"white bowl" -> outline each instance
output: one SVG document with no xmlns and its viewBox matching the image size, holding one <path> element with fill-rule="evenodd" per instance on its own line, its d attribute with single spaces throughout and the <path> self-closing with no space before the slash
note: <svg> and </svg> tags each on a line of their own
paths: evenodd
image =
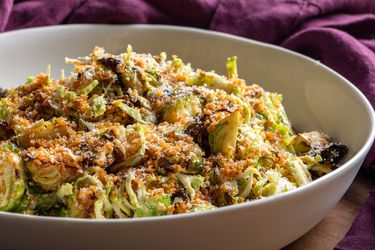
<svg viewBox="0 0 375 250">
<path fill-rule="evenodd" d="M 208 70 L 213 69 L 223 74 L 227 56 L 238 55 L 239 75 L 250 83 L 258 83 L 266 89 L 283 93 L 285 107 L 292 122 L 300 130 L 321 130 L 349 147 L 349 152 L 344 165 L 331 173 L 296 190 L 264 199 L 217 209 L 213 211 L 162 217 L 132 219 L 98 220 L 40 217 L 6 213 L 0 213 L 0 240 L 2 249 L 26 247 L 34 247 L 50 249 L 192 249 L 276 249 L 284 246 L 301 236 L 315 225 L 336 205 L 351 183 L 369 150 L 374 138 L 374 115 L 372 107 L 363 95 L 343 77 L 316 61 L 281 48 L 229 35 L 195 29 L 165 26 L 131 25 L 71 25 L 65 26 L 31 29 L 0 34 L 0 87 L 8 87 L 23 83 L 27 76 L 35 74 L 45 70 L 48 64 L 52 64 L 54 76 L 58 77 L 60 68 L 68 68 L 64 63 L 64 56 L 73 57 L 89 54 L 95 45 L 104 46 L 109 52 L 119 53 L 124 51 L 128 43 L 132 44 L 135 51 L 155 53 L 166 51 L 169 55 L 177 53 L 185 62 L 191 62 L 193 66 Z"/>
</svg>

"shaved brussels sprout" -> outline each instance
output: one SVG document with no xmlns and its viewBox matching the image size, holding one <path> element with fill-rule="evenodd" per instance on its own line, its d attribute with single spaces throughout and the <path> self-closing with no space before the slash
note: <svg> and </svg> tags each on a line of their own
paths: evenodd
<svg viewBox="0 0 375 250">
<path fill-rule="evenodd" d="M 46 78 L 45 83 L 46 85 L 50 84 L 51 80 L 51 66 L 50 63 L 47 67 L 46 74 Z"/>
<path fill-rule="evenodd" d="M 94 89 L 94 88 L 100 83 L 96 80 L 92 81 L 91 83 L 84 87 L 80 93 L 83 95 L 87 95 L 93 91 Z"/>
<path fill-rule="evenodd" d="M 171 198 L 169 195 L 162 193 L 157 193 L 158 191 L 163 192 L 160 190 L 154 190 L 152 194 L 147 193 L 143 193 L 140 198 L 139 200 L 140 204 L 138 208 L 135 210 L 134 217 L 158 216 L 167 214 L 167 209 L 171 204 Z"/>
<path fill-rule="evenodd" d="M 212 72 L 204 72 L 206 73 L 201 72 L 201 74 L 199 73 L 192 77 L 187 80 L 187 83 L 190 85 L 200 86 L 204 86 L 210 89 L 215 89 L 213 90 L 219 89 L 223 90 L 229 94 L 234 92 L 235 88 L 235 87 L 232 82 L 231 82 L 224 77 Z"/>
<path fill-rule="evenodd" d="M 73 185 L 69 183 L 66 183 L 64 184 L 60 187 L 56 193 L 58 197 L 62 200 L 66 198 L 64 197 L 68 197 L 73 194 Z"/>
<path fill-rule="evenodd" d="M 23 161 L 21 157 L 17 154 L 13 152 L 8 149 L 3 147 L 0 156 L 0 211 L 12 211 L 16 209 L 19 205 L 21 200 L 24 195 L 26 186 L 24 168 Z"/>
<path fill-rule="evenodd" d="M 111 204 L 112 207 L 116 216 L 120 218 L 127 218 L 132 216 L 134 208 L 127 199 L 125 195 L 125 188 L 122 184 L 120 188 L 116 187 L 110 192 L 110 196 L 109 197 Z"/>
<path fill-rule="evenodd" d="M 57 205 L 60 201 L 59 197 L 57 196 L 56 192 L 52 192 L 52 193 L 41 194 L 37 195 L 37 199 L 36 208 L 38 211 L 45 211 L 50 209 Z"/>
<path fill-rule="evenodd" d="M 0 120 L 4 120 L 7 121 L 9 120 L 11 115 L 11 111 L 8 102 L 7 104 L 7 100 L 3 99 L 0 102 Z"/>
<path fill-rule="evenodd" d="M 237 56 L 233 56 L 233 57 L 228 58 L 226 63 L 226 67 L 228 72 L 228 77 L 231 78 L 238 78 L 237 67 Z"/>
<path fill-rule="evenodd" d="M 187 175 L 179 173 L 176 174 L 178 179 L 182 184 L 186 190 L 189 194 L 192 200 L 193 199 L 194 199 L 196 191 L 197 190 L 202 187 L 204 183 L 204 179 L 202 176 L 198 175 Z"/>
<path fill-rule="evenodd" d="M 200 173 L 203 169 L 204 165 L 203 158 L 199 156 L 193 156 L 189 162 L 189 165 L 187 169 L 187 173 L 191 173 L 195 174 Z"/>
<path fill-rule="evenodd" d="M 141 112 L 140 114 L 139 110 L 129 107 L 129 106 L 122 102 L 122 100 L 118 100 L 114 102 L 113 103 L 113 104 L 134 119 L 134 121 L 139 122 L 137 123 L 142 123 L 144 124 L 148 122 L 143 118 Z"/>
<path fill-rule="evenodd" d="M 132 182 L 135 178 L 134 174 L 131 171 L 126 178 L 125 183 L 125 188 L 128 195 L 129 196 L 131 205 L 138 209 L 139 205 L 138 199 L 132 187 Z"/>
<path fill-rule="evenodd" d="M 104 213 L 104 208 L 105 192 L 103 189 L 103 184 L 94 176 L 86 175 L 78 179 L 77 179 L 73 186 L 73 195 L 69 196 L 68 205 L 69 215 L 73 217 L 84 218 L 94 218 L 101 219 L 105 218 Z"/>
<path fill-rule="evenodd" d="M 97 97 L 93 99 L 90 101 L 93 109 L 94 117 L 98 117 L 104 114 L 106 110 L 106 104 L 107 104 L 106 100 L 105 100 L 103 95 L 98 97 Z"/>
<path fill-rule="evenodd" d="M 212 153 L 216 154 L 220 153 L 227 157 L 233 157 L 235 152 L 238 132 L 239 128 L 241 124 L 241 116 L 239 111 L 236 111 L 221 121 L 220 122 L 213 131 L 209 133 L 209 142 L 210 148 Z"/>
<path fill-rule="evenodd" d="M 281 176 L 281 174 L 275 170 L 270 169 L 265 172 L 263 177 L 258 181 L 254 187 L 253 186 L 252 192 L 254 195 L 259 197 L 263 196 L 265 197 L 277 194 L 291 190 L 292 190 L 296 188 L 295 184 L 291 182 L 286 178 Z"/>
<path fill-rule="evenodd" d="M 68 102 L 72 102 L 77 98 L 77 94 L 75 92 L 67 90 L 64 86 L 58 86 L 57 88 L 54 96 L 56 101 L 63 100 L 67 100 Z"/>
<path fill-rule="evenodd" d="M 265 93 L 264 96 L 264 100 L 268 119 L 271 123 L 274 130 L 278 130 L 282 135 L 284 135 L 286 140 L 288 140 L 290 136 L 292 136 L 294 133 L 283 106 L 281 102 L 282 100 L 282 95 L 273 93 Z"/>
<path fill-rule="evenodd" d="M 148 80 L 152 80 L 150 78 L 151 75 L 147 74 L 147 72 L 143 71 L 138 68 L 133 66 L 133 61 L 131 61 L 129 56 L 129 61 L 128 63 L 127 61 L 127 65 L 124 69 L 119 75 L 121 76 L 121 82 L 125 88 L 126 89 L 131 89 L 137 91 L 139 95 L 142 95 L 147 91 L 153 88 L 150 84 Z M 132 54 L 127 54 L 130 56 Z M 157 86 L 159 83 L 158 81 Z"/>
<path fill-rule="evenodd" d="M 68 125 L 68 121 L 64 118 L 60 117 L 61 118 L 55 118 L 50 121 L 42 121 L 38 122 L 22 131 L 17 137 L 18 145 L 24 148 L 29 147 L 31 143 L 30 140 L 35 139 L 52 139 L 57 138 L 61 136 L 68 136 L 71 132 Z"/>
<path fill-rule="evenodd" d="M 26 166 L 30 173 L 34 182 L 36 183 L 45 190 L 57 190 L 59 186 L 59 185 L 63 183 L 63 178 L 62 178 L 59 170 L 56 166 L 51 164 L 45 165 L 40 165 L 37 163 L 33 161 L 26 163 Z"/>
<path fill-rule="evenodd" d="M 57 192 L 41 193 L 39 189 L 32 185 L 29 185 L 25 195 L 19 205 L 15 211 L 16 213 L 31 214 L 54 215 L 58 216 L 57 212 L 64 204 L 64 200 L 60 198 Z"/>
<path fill-rule="evenodd" d="M 200 98 L 195 95 L 187 95 L 177 99 L 174 102 L 166 107 L 164 113 L 164 120 L 170 123 L 180 122 L 185 123 L 189 121 L 191 119 L 201 114 L 202 111 L 201 108 Z"/>
<path fill-rule="evenodd" d="M 209 203 L 207 203 L 203 204 L 193 205 L 193 207 L 192 211 L 195 212 L 207 211 L 212 210 L 216 208 L 215 206 Z"/>
<path fill-rule="evenodd" d="M 26 163 L 26 167 L 30 174 L 32 179 L 38 186 L 47 191 L 54 191 L 58 190 L 63 183 L 73 181 L 79 177 L 79 172 L 76 166 L 76 156 L 72 153 L 70 149 L 62 147 L 56 147 L 55 149 L 47 150 L 41 146 L 40 148 L 36 149 L 31 148 L 27 154 L 28 158 L 25 158 Z"/>
<path fill-rule="evenodd" d="M 288 163 L 288 169 L 292 175 L 292 177 L 298 186 L 300 186 L 308 183 L 312 181 L 311 176 L 311 175 L 308 170 L 306 165 L 304 164 L 302 160 L 296 157 Z"/>
<path fill-rule="evenodd" d="M 236 177 L 240 185 L 240 191 L 239 196 L 245 198 L 247 198 L 249 195 L 252 189 L 253 185 L 253 178 L 254 174 L 258 176 L 260 176 L 260 174 L 258 170 L 256 168 L 252 167 L 248 167 L 244 172 L 244 173 Z"/>
<path fill-rule="evenodd" d="M 119 145 L 124 152 L 124 159 L 119 163 L 112 166 L 111 167 L 112 170 L 118 170 L 122 168 L 129 167 L 136 165 L 141 160 L 144 155 L 146 151 L 146 140 L 142 126 L 138 124 L 133 124 L 135 125 L 130 125 L 126 127 L 123 141 L 124 145 Z"/>
</svg>

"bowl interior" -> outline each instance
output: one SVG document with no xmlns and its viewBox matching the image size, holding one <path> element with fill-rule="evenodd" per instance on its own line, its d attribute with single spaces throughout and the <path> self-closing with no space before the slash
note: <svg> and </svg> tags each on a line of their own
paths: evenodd
<svg viewBox="0 0 375 250">
<path fill-rule="evenodd" d="M 306 59 L 293 53 L 263 44 L 229 36 L 224 36 L 213 33 L 206 34 L 201 31 L 172 29 L 159 26 L 152 28 L 145 26 L 96 26 L 77 26 L 73 29 L 69 26 L 50 29 L 33 29 L 21 33 L 13 32 L 0 36 L 0 86 L 5 88 L 23 83 L 27 77 L 46 70 L 48 64 L 52 65 L 52 76 L 59 77 L 60 69 L 64 68 L 68 72 L 72 69 L 64 63 L 64 57 L 74 57 L 88 55 L 96 45 L 102 46 L 110 53 L 120 53 L 126 50 L 127 44 L 131 44 L 136 52 L 159 54 L 163 50 L 169 55 L 176 54 L 186 62 L 191 62 L 192 66 L 225 74 L 225 66 L 226 58 L 233 55 L 238 55 L 239 75 L 249 83 L 256 83 L 268 90 L 275 91 L 283 94 L 285 107 L 288 115 L 297 130 L 303 131 L 320 130 L 349 146 L 350 150 L 346 159 L 351 158 L 364 144 L 371 132 L 371 124 L 369 111 L 358 91 L 351 86 L 341 77 L 324 67 L 318 62 Z"/>
</svg>

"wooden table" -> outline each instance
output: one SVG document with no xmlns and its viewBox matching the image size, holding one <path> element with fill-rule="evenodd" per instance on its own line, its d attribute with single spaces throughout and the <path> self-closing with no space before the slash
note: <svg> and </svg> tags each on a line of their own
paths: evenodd
<svg viewBox="0 0 375 250">
<path fill-rule="evenodd" d="M 349 229 L 357 214 L 360 208 L 366 200 L 371 189 L 375 188 L 375 177 L 361 170 L 347 192 L 335 208 L 316 226 L 303 236 L 283 249 L 283 250 L 287 250 L 314 249 L 312 250 L 332 249 L 344 236 Z"/>
</svg>

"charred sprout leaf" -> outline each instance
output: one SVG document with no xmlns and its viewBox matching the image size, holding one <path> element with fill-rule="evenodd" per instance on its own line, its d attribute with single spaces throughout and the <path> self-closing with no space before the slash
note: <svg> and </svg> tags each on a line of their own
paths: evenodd
<svg viewBox="0 0 375 250">
<path fill-rule="evenodd" d="M 4 89 L 0 87 L 0 98 L 5 98 L 7 95 L 7 89 Z"/>
<path fill-rule="evenodd" d="M 318 165 L 323 160 L 321 156 L 318 154 L 314 156 L 308 155 L 299 156 L 300 159 L 302 160 L 309 170 L 314 166 Z"/>
<path fill-rule="evenodd" d="M 323 161 L 328 163 L 334 166 L 334 167 L 343 159 L 346 154 L 348 150 L 348 149 L 345 145 L 336 143 L 332 143 L 320 153 L 322 158 L 323 158 Z"/>
<path fill-rule="evenodd" d="M 233 56 L 233 57 L 228 58 L 226 63 L 226 67 L 228 72 L 228 77 L 231 78 L 238 78 L 237 67 L 237 56 Z"/>
<path fill-rule="evenodd" d="M 16 153 L 8 149 L 8 147 L 3 145 L 0 154 L 0 211 L 12 211 L 16 209 L 19 205 L 24 195 L 26 186 L 24 168 L 23 161 L 21 157 Z"/>
<path fill-rule="evenodd" d="M 209 142 L 210 148 L 212 153 L 216 154 L 220 153 L 225 156 L 230 158 L 233 157 L 235 152 L 239 127 L 241 124 L 241 116 L 239 111 L 236 111 L 228 117 L 222 120 L 216 127 L 213 131 L 209 133 Z"/>
<path fill-rule="evenodd" d="M 311 150 L 311 142 L 304 137 L 303 134 L 298 134 L 293 140 L 290 144 L 292 145 L 295 152 L 295 153 L 299 154 L 303 154 L 306 153 Z"/>
<path fill-rule="evenodd" d="M 118 59 L 117 59 L 110 57 L 102 57 L 103 58 L 99 58 L 97 61 L 105 67 L 106 67 L 112 70 L 112 71 L 116 71 L 116 67 L 120 64 L 121 64 L 121 61 Z"/>
<path fill-rule="evenodd" d="M 201 108 L 200 98 L 194 95 L 187 95 L 177 99 L 174 102 L 166 107 L 164 113 L 164 120 L 170 123 L 180 122 L 185 123 L 197 116 L 201 114 L 202 111 Z"/>
<path fill-rule="evenodd" d="M 314 166 L 310 169 L 310 171 L 313 177 L 316 178 L 321 177 L 329 173 L 333 170 L 332 165 L 326 163 L 322 163 Z"/>
<path fill-rule="evenodd" d="M 31 175 L 34 182 L 36 183 L 45 190 L 49 191 L 52 190 L 57 190 L 60 184 L 63 183 L 63 178 L 62 178 L 58 168 L 56 166 L 52 165 L 41 166 L 35 162 L 31 161 L 26 163 L 26 166 Z"/>
<path fill-rule="evenodd" d="M 329 144 L 330 140 L 330 138 L 324 134 L 322 133 L 317 132 L 313 131 L 315 132 L 303 133 L 299 134 L 292 140 L 290 144 L 293 148 L 296 154 L 304 154 L 308 152 L 312 149 L 316 149 L 318 150 L 325 147 Z"/>
</svg>

